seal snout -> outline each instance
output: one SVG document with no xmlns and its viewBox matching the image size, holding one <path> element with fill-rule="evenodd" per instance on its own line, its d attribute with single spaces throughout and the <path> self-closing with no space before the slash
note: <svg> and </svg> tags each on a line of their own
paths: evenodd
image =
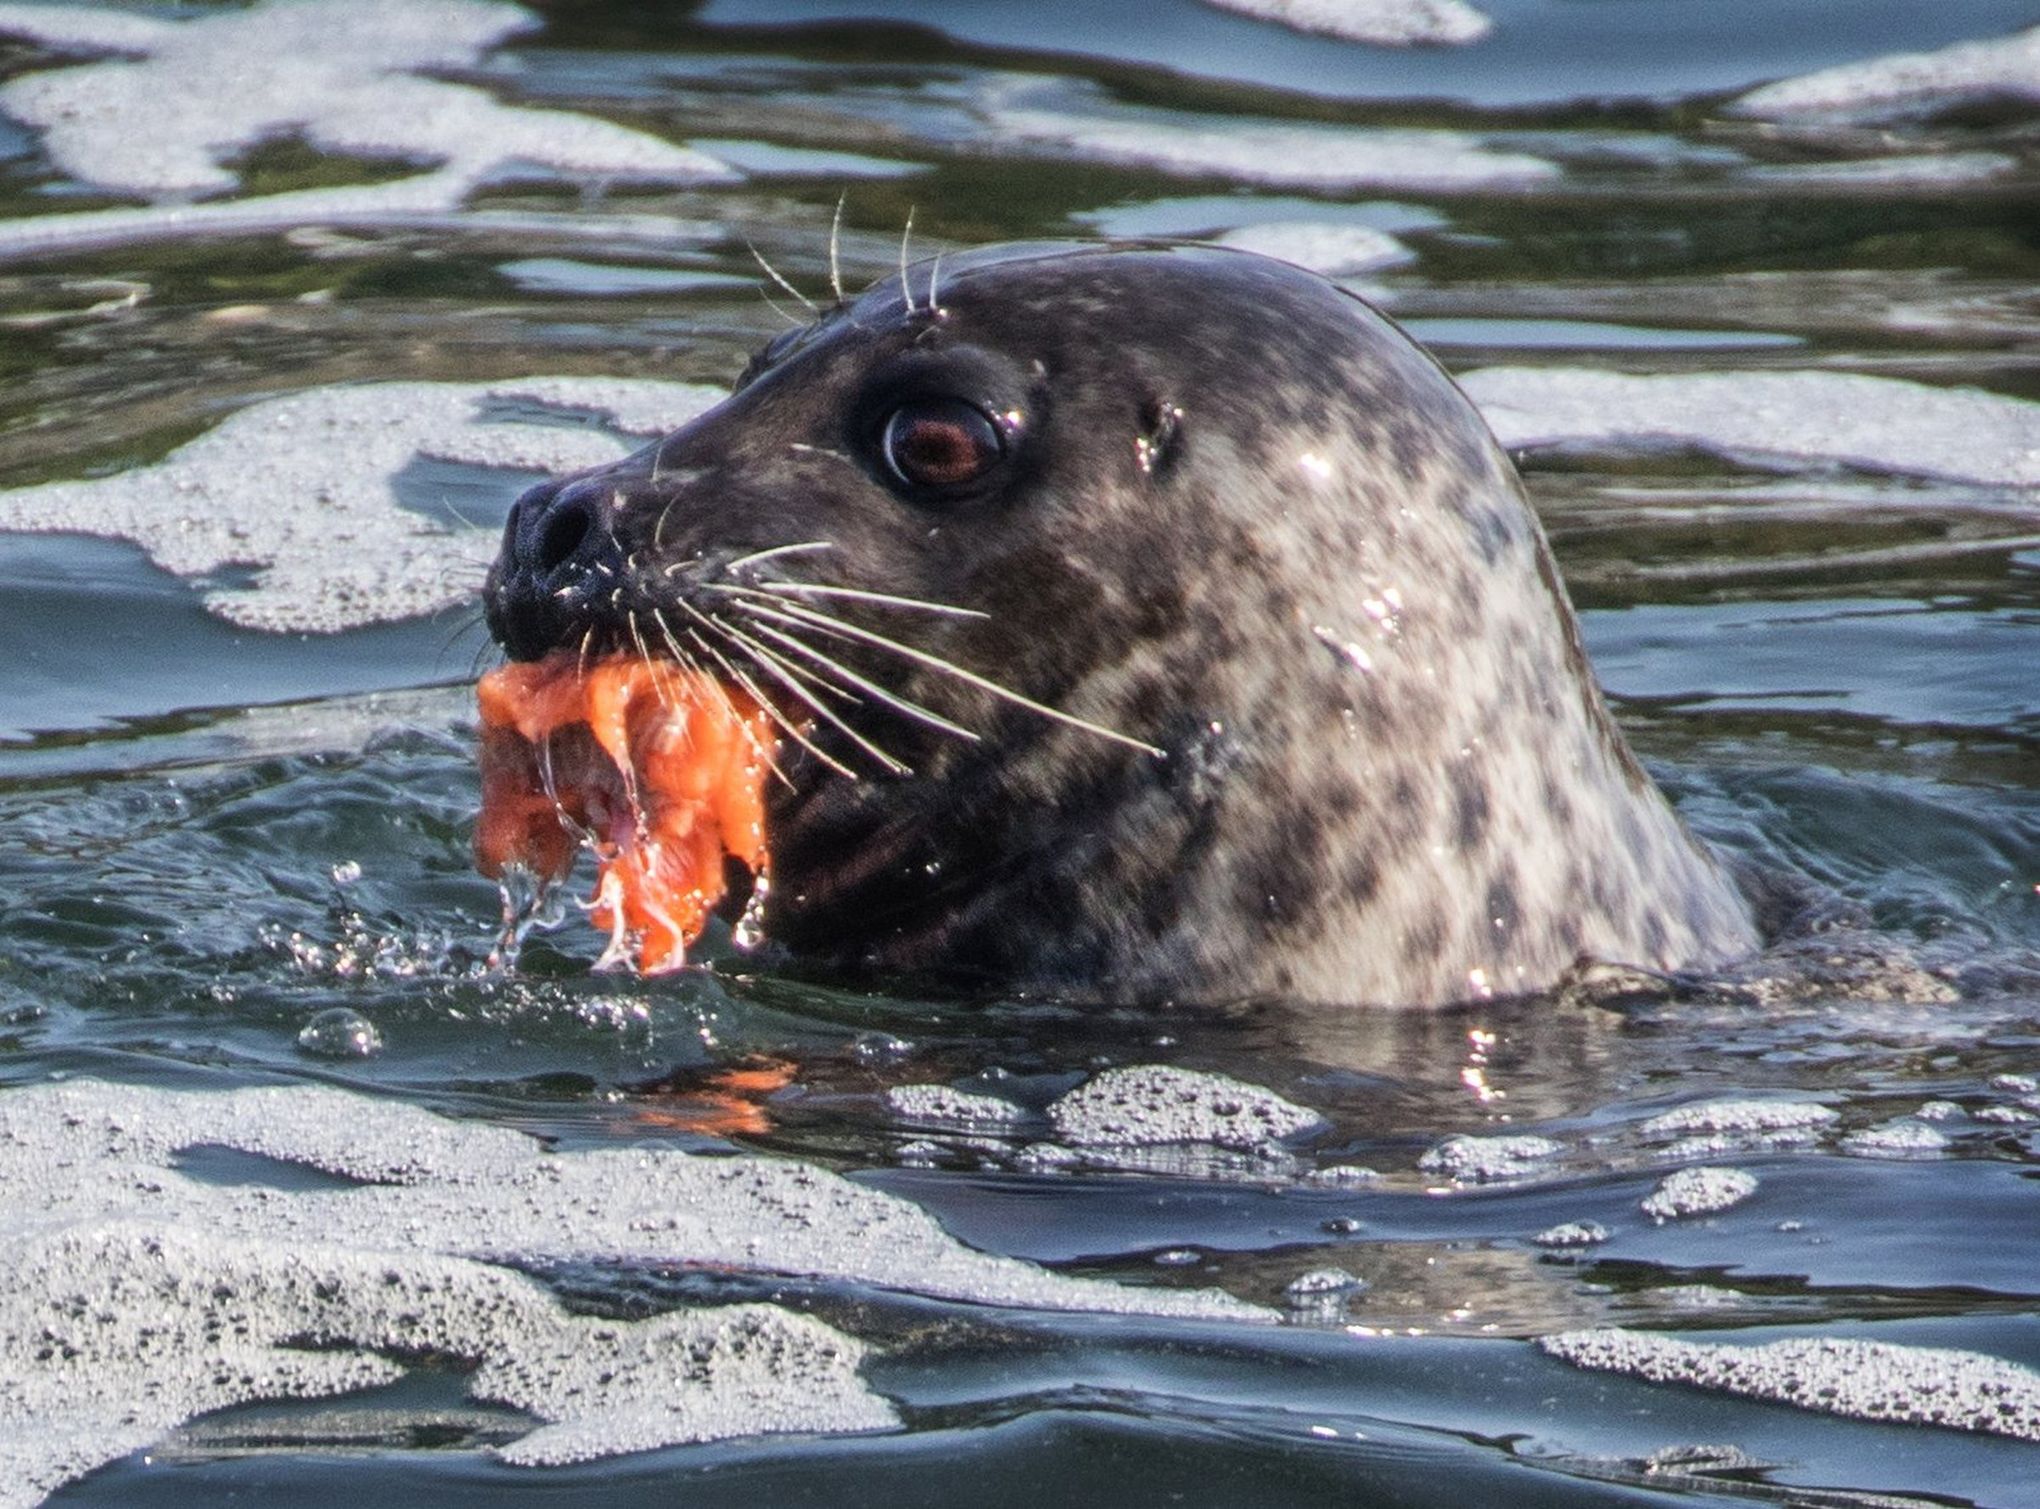
<svg viewBox="0 0 2040 1509">
<path fill-rule="evenodd" d="M 514 660 L 534 660 L 560 645 L 572 627 L 588 620 L 597 599 L 618 584 L 624 563 L 616 528 L 620 502 L 614 479 L 598 475 L 543 482 L 526 491 L 514 503 L 506 521 L 503 544 L 485 587 L 486 616 L 492 633 Z"/>
<path fill-rule="evenodd" d="M 532 567 L 540 573 L 554 573 L 578 559 L 592 539 L 599 539 L 598 523 L 600 514 L 607 511 L 601 497 L 603 490 L 583 481 L 559 490 L 538 511 L 528 549 Z"/>
</svg>

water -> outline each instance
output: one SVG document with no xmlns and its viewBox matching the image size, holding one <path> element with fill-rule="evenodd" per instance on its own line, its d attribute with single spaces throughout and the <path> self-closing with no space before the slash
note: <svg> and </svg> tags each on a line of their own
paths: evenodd
<svg viewBox="0 0 2040 1509">
<path fill-rule="evenodd" d="M 1730 851 L 1837 891 L 1867 920 L 1842 964 L 1802 951 L 1709 994 L 1603 993 L 1418 1017 L 1250 1012 L 1219 1019 L 843 992 L 711 943 L 709 969 L 655 982 L 587 973 L 600 939 L 573 923 L 531 942 L 514 977 L 485 972 L 499 898 L 468 866 L 474 558 L 430 581 L 399 560 L 356 603 L 413 589 L 445 607 L 330 634 L 268 631 L 243 610 L 319 541 L 180 565 L 177 527 L 90 539 L 18 501 L 0 546 L 0 1075 L 10 1088 L 95 1078 L 166 1091 L 318 1084 L 371 1097 L 346 1137 L 378 1149 L 377 1103 L 535 1133 L 568 1160 L 619 1148 L 796 1159 L 927 1210 L 962 1244 L 1141 1298 L 1211 1288 L 1278 1311 L 1297 1276 L 1336 1266 L 1366 1287 L 1284 1324 L 1076 1313 L 874 1276 L 847 1263 L 509 1250 L 567 1310 L 628 1320 L 762 1299 L 820 1319 L 870 1348 L 858 1376 L 900 1421 L 879 1434 L 762 1436 L 535 1468 L 496 1460 L 534 1420 L 462 1392 L 472 1356 L 407 1354 L 403 1380 L 325 1401 L 255 1401 L 170 1428 L 57 1494 L 61 1503 L 201 1503 L 234 1493 L 448 1502 L 1301 1503 L 2040 1503 L 2040 1447 L 2000 1436 L 1853 1418 L 1567 1365 L 1533 1339 L 1597 1325 L 1747 1345 L 1804 1337 L 1947 1348 L 2040 1368 L 2040 655 L 2040 492 L 2012 477 L 2033 421 L 1913 464 L 1852 465 L 1831 446 L 1858 414 L 1786 405 L 1767 444 L 1727 443 L 1673 393 L 1640 429 L 1529 451 L 1525 469 L 1623 724 L 1695 827 Z M 1490 43 L 1399 53 L 1282 31 L 1185 0 L 1118 7 L 845 6 L 900 25 L 851 24 L 824 7 L 718 0 L 689 14 L 622 5 L 566 7 L 444 66 L 497 101 L 598 118 L 697 148 L 747 176 L 698 183 L 612 142 L 579 148 L 609 166 L 494 167 L 407 201 L 270 199 L 408 184 L 401 111 L 374 122 L 386 144 L 254 129 L 211 227 L 165 239 L 143 218 L 83 234 L 53 217 L 137 206 L 25 127 L 0 127 L 0 487 L 141 477 L 251 405 L 341 382 L 510 383 L 535 373 L 724 384 L 776 329 L 749 247 L 819 295 L 839 196 L 846 282 L 885 275 L 910 208 L 919 251 L 1038 234 L 1210 234 L 1303 221 L 1392 235 L 1415 259 L 1353 275 L 1459 372 L 1529 365 L 1658 376 L 1833 372 L 2040 400 L 2032 100 L 1915 105 L 1883 119 L 1760 121 L 1726 103 L 1766 79 L 2031 25 L 2021 4 L 1686 6 L 1495 0 Z M 1321 1113 L 1329 1128 L 1272 1152 L 1205 1145 L 1045 1158 L 1052 1104 L 1105 1067 L 1161 1063 L 1232 1076 Z M 434 529 L 486 530 L 533 472 L 619 447 L 650 420 L 507 393 L 490 399 L 465 441 L 403 464 L 395 509 Z M 206 486 L 201 512 L 307 510 L 336 449 L 276 432 Z M 202 1229 L 192 1182 L 316 1198 L 330 1174 L 202 1148 L 158 1178 Z M 1757 1190 L 1721 1213 L 1654 1223 L 1639 1205 L 1681 1165 L 1743 1169 Z M 1507 1179 L 1454 1181 L 1421 1161 L 1449 1137 L 1525 1133 L 1557 1145 Z M 902 1116 L 885 1092 L 931 1082 L 1004 1098 L 1016 1119 L 969 1127 Z M 1828 1109 L 1793 1129 L 1664 1128 L 1652 1118 L 1714 1100 Z M 1393 175 L 1368 127 L 1424 130 L 1428 182 Z M 1561 1249 L 1532 1238 L 1565 1222 L 1599 1222 L 1607 1241 Z M 1920 392 L 1894 387 L 1875 427 L 1899 433 Z M 1257 181 L 1251 133 L 1294 132 Z M 0 58 L 11 77 L 52 60 L 26 43 Z M 128 171 L 179 128 L 170 107 Z"/>
</svg>

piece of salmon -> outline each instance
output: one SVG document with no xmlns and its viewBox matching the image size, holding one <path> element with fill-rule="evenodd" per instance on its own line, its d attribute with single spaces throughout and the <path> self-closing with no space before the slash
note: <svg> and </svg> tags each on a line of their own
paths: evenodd
<svg viewBox="0 0 2040 1509">
<path fill-rule="evenodd" d="M 544 883 L 564 878 L 579 844 L 592 848 L 599 866 L 591 920 L 612 935 L 605 961 L 631 957 L 645 974 L 678 968 L 726 890 L 724 856 L 734 857 L 762 879 L 767 868 L 763 793 L 775 746 L 768 713 L 746 694 L 692 669 L 624 654 L 588 661 L 563 650 L 538 661 L 506 664 L 480 680 L 482 808 L 473 841 L 477 865 L 492 878 L 521 863 Z"/>
</svg>

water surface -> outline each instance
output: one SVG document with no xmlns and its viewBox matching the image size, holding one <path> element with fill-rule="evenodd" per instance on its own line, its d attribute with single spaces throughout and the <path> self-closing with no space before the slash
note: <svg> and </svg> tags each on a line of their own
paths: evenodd
<svg viewBox="0 0 2040 1509">
<path fill-rule="evenodd" d="M 2040 1446 L 1995 1435 L 1863 1420 L 1567 1366 L 1533 1340 L 1591 1325 L 1746 1344 L 1809 1336 L 1955 1349 L 2040 1368 L 2040 489 L 1967 474 L 1854 467 L 1820 449 L 1846 415 L 1790 413 L 1764 455 L 1724 449 L 1673 401 L 1658 429 L 1530 450 L 1521 459 L 1619 717 L 1695 828 L 1734 855 L 1828 889 L 1855 909 L 1846 960 L 1797 955 L 1732 990 L 1583 994 L 1416 1017 L 1251 1010 L 1216 1018 L 848 992 L 761 965 L 717 937 L 705 969 L 659 982 L 588 973 L 598 939 L 574 925 L 534 940 L 514 975 L 483 970 L 500 903 L 466 856 L 475 791 L 467 685 L 489 652 L 452 572 L 439 610 L 329 633 L 275 632 L 232 613 L 259 563 L 184 571 L 45 515 L 0 542 L 0 1082 L 95 1078 L 174 1089 L 318 1083 L 536 1134 L 557 1148 L 744 1149 L 807 1162 L 915 1203 L 969 1247 L 1143 1292 L 1214 1287 L 1285 1314 L 1289 1325 L 1065 1314 L 755 1267 L 601 1262 L 534 1265 L 570 1308 L 624 1318 L 761 1298 L 821 1317 L 873 1346 L 863 1377 L 902 1421 L 889 1433 L 761 1437 L 534 1468 L 490 1457 L 531 1422 L 468 1400 L 444 1359 L 369 1394 L 227 1409 L 62 1489 L 61 1503 L 186 1504 L 271 1492 L 301 1502 L 1022 1503 L 2040 1503 Z M 85 237 L 54 218 L 176 203 L 63 166 L 29 125 L 0 139 L 0 489 L 139 475 L 249 406 L 339 383 L 511 381 L 538 373 L 725 384 L 778 328 L 751 251 L 821 298 L 838 201 L 846 282 L 894 268 L 908 214 L 918 252 L 1024 235 L 1206 235 L 1299 222 L 1393 235 L 1414 259 L 1349 276 L 1460 372 L 1510 365 L 1658 376 L 1818 370 L 2040 401 L 2034 102 L 1919 101 L 1885 120 L 1751 119 L 1728 101 L 1770 78 L 2006 33 L 2039 19 L 2028 4 L 1489 0 L 1493 37 L 1466 49 L 1389 51 L 1284 31 L 1186 0 L 1115 6 L 711 4 L 555 6 L 449 71 L 495 100 L 609 121 L 726 164 L 723 180 L 502 163 L 438 204 L 269 199 L 408 182 L 400 117 L 387 150 L 340 151 L 271 126 L 230 154 L 236 214 L 199 233 L 142 217 Z M 1199 1147 L 1047 1163 L 1045 1107 L 1103 1067 L 1157 1063 L 1231 1075 L 1322 1113 L 1328 1130 L 1262 1158 Z M 534 468 L 421 455 L 402 478 L 400 506 L 450 531 L 489 529 Z M 1709 1163 L 1753 1173 L 1757 1193 L 1721 1213 L 1655 1223 L 1638 1207 L 1672 1169 Z M 1653 1117 L 1716 1100 L 1827 1108 L 1804 1137 L 1652 1130 Z M 1510 1178 L 1458 1181 L 1421 1161 L 1450 1136 L 1537 1133 L 1558 1146 Z M 998 1093 L 1025 1113 L 1003 1129 L 913 1124 L 885 1093 L 918 1082 Z M 791 1070 L 738 1130 L 703 1112 L 713 1075 L 762 1056 Z M 500 420 L 620 446 L 631 427 L 597 412 L 512 401 Z M 367 1019 L 384 1046 L 366 1059 L 308 1055 L 299 1032 L 335 1007 Z M 1365 1280 L 1340 1306 L 1296 1309 L 1286 1286 L 1327 1266 Z M 1378 130 L 1423 130 L 1430 175 L 1384 175 Z M 0 51 L 9 78 L 81 60 L 24 38 Z M 1532 1240 L 1562 1222 L 1599 1222 L 1606 1241 L 1568 1249 Z M 1924 1124 L 1942 1141 L 1906 1156 L 1866 1133 Z"/>
</svg>

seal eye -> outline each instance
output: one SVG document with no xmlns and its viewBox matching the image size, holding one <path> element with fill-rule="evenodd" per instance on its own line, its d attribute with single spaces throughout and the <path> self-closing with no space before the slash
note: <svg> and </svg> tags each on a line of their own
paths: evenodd
<svg viewBox="0 0 2040 1509">
<path fill-rule="evenodd" d="M 958 399 L 927 399 L 908 402 L 894 411 L 885 422 L 881 437 L 882 456 L 891 472 L 909 487 L 937 493 L 963 488 L 985 476 L 1005 455 L 1005 439 L 1000 429 L 980 408 Z"/>
</svg>

